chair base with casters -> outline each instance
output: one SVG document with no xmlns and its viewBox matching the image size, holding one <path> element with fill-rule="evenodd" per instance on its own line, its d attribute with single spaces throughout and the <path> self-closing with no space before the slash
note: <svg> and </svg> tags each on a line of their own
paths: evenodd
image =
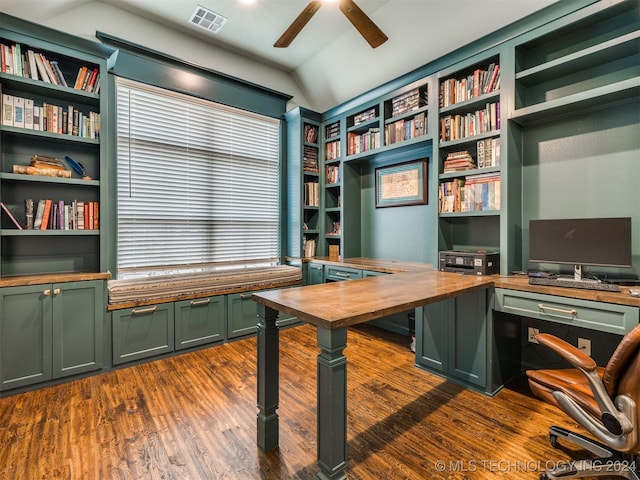
<svg viewBox="0 0 640 480">
<path fill-rule="evenodd" d="M 551 469 L 539 476 L 540 480 L 554 480 L 574 478 L 610 476 L 615 476 L 632 480 L 640 480 L 638 469 L 638 463 L 640 459 L 629 455 L 620 454 L 601 443 L 582 435 L 557 426 L 550 426 L 549 431 L 549 439 L 552 447 L 558 447 L 558 440 L 566 440 L 581 447 L 598 456 L 598 458 L 568 462 Z"/>
</svg>

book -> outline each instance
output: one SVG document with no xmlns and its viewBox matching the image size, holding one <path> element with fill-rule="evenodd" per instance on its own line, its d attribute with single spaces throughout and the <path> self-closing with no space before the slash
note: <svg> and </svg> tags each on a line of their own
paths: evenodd
<svg viewBox="0 0 640 480">
<path fill-rule="evenodd" d="M 40 168 L 31 166 L 23 165 L 13 165 L 13 174 L 20 174 L 35 175 L 51 177 L 71 178 L 71 170 L 59 170 L 51 168 Z"/>
<path fill-rule="evenodd" d="M 52 60 L 50 62 L 52 69 L 56 75 L 61 85 L 66 86 L 64 87 L 68 86 L 68 85 L 65 78 L 63 73 L 60 68 L 57 61 Z"/>
<path fill-rule="evenodd" d="M 9 209 L 3 202 L 0 202 L 0 206 L 2 209 L 12 221 L 16 227 L 20 230 L 23 230 L 23 228 Z"/>
<path fill-rule="evenodd" d="M 339 245 L 336 245 L 333 244 L 329 245 L 329 258 L 332 259 L 338 259 L 339 257 L 339 252 L 340 248 Z"/>
<path fill-rule="evenodd" d="M 37 230 L 41 229 L 41 227 L 43 216 L 45 204 L 45 200 L 42 199 L 38 201 L 38 203 L 34 219 L 34 223 L 33 228 Z"/>
<path fill-rule="evenodd" d="M 48 83 L 52 83 L 51 79 L 50 79 L 42 59 L 42 56 L 38 53 L 34 52 L 34 56 L 37 68 L 37 70 L 41 80 Z"/>
<path fill-rule="evenodd" d="M 51 213 L 52 204 L 52 200 L 47 198 L 44 202 L 44 204 L 43 213 L 41 222 L 40 227 L 41 230 L 45 230 L 49 228 L 49 221 Z"/>
<path fill-rule="evenodd" d="M 33 155 L 31 158 L 30 163 L 31 166 L 39 168 L 48 168 L 60 170 L 66 170 L 65 165 L 57 157 L 37 155 Z"/>
<path fill-rule="evenodd" d="M 34 100 L 32 99 L 26 98 L 24 102 L 24 128 L 30 129 L 34 129 L 34 124 L 33 120 L 34 116 Z"/>
<path fill-rule="evenodd" d="M 25 122 L 24 118 L 25 98 L 16 96 L 14 99 L 14 109 L 13 126 L 16 127 L 24 128 Z"/>
<path fill-rule="evenodd" d="M 14 97 L 11 95 L 2 93 L 2 125 L 7 126 L 14 126 Z"/>
<path fill-rule="evenodd" d="M 29 49 L 27 52 L 27 56 L 29 64 L 30 79 L 39 80 L 38 69 L 36 62 L 35 53 L 33 50 Z"/>
<path fill-rule="evenodd" d="M 28 197 L 25 201 L 25 215 L 26 223 L 25 221 L 26 229 L 30 230 L 34 228 L 34 200 Z"/>
</svg>

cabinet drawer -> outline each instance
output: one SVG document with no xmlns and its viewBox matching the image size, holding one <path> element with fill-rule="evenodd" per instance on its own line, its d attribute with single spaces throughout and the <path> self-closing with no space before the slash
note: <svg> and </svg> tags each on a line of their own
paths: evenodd
<svg viewBox="0 0 640 480">
<path fill-rule="evenodd" d="M 639 322 L 639 309 L 635 307 L 615 304 L 591 301 L 551 295 L 496 288 L 495 309 L 502 312 L 528 317 L 556 322 L 617 334 L 623 335 Z"/>
<path fill-rule="evenodd" d="M 252 301 L 252 295 L 249 291 L 245 293 L 232 294 L 227 296 L 228 306 L 227 331 L 227 338 L 230 339 L 257 333 L 257 306 L 256 302 Z"/>
<path fill-rule="evenodd" d="M 226 317 L 226 308 L 225 295 L 198 299 L 175 302 L 175 349 L 179 350 L 195 346 L 202 345 L 224 340 L 224 332 Z"/>
<path fill-rule="evenodd" d="M 325 281 L 342 281 L 347 280 L 362 279 L 362 270 L 354 269 L 346 267 L 337 267 L 329 265 L 325 265 Z"/>
<path fill-rule="evenodd" d="M 113 364 L 119 364 L 145 358 L 164 353 L 172 352 L 174 348 L 174 303 L 167 303 L 152 306 L 113 311 L 112 314 L 113 354 Z"/>
</svg>

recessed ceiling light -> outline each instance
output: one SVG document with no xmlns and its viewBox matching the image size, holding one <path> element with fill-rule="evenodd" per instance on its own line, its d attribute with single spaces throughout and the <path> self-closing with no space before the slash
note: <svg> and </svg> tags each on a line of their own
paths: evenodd
<svg viewBox="0 0 640 480">
<path fill-rule="evenodd" d="M 189 20 L 190 23 L 210 31 L 214 33 L 218 33 L 228 19 L 225 17 L 201 6 L 197 6 L 192 14 L 191 18 Z"/>
</svg>

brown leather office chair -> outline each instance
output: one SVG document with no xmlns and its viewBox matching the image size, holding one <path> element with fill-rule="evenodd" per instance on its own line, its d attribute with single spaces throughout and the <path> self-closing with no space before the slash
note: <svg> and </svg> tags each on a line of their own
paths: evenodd
<svg viewBox="0 0 640 480">
<path fill-rule="evenodd" d="M 640 411 L 637 407 L 640 400 L 640 324 L 625 335 L 605 367 L 598 367 L 594 360 L 575 347 L 550 334 L 537 334 L 537 341 L 557 352 L 575 368 L 567 369 L 527 370 L 527 374 L 532 393 L 559 407 L 595 437 L 598 441 L 556 426 L 550 427 L 549 435 L 552 446 L 556 446 L 558 439 L 566 439 L 590 451 L 600 458 L 568 462 L 539 475 L 542 480 L 605 476 L 640 480 L 640 445 L 638 431 L 640 424 Z"/>
</svg>

